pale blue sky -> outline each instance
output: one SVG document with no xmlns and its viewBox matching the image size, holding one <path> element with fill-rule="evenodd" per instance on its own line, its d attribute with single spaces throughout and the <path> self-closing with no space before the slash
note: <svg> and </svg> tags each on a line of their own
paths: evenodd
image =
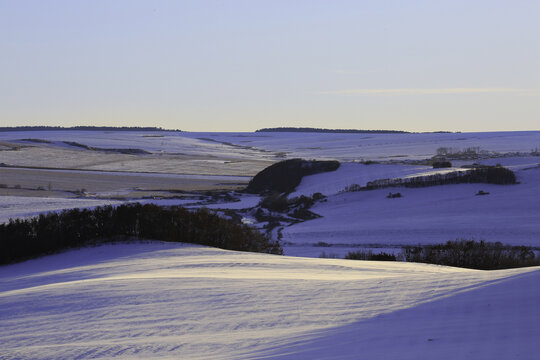
<svg viewBox="0 0 540 360">
<path fill-rule="evenodd" d="M 341 0 L 193 1 L 88 0 L 50 1 L 0 0 L 0 126 L 35 125 L 78 125 L 157 126 L 194 131 L 250 131 L 261 127 L 294 126 L 371 129 L 488 131 L 501 130 L 540 130 L 540 1 L 435 1 L 345 1 Z"/>
</svg>

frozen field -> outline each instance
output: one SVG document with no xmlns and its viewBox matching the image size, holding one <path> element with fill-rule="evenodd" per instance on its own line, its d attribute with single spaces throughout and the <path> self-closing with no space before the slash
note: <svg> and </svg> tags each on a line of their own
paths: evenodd
<svg viewBox="0 0 540 360">
<path fill-rule="evenodd" d="M 536 268 L 496 271 L 479 271 L 418 264 L 298 258 L 226 251 L 211 248 L 154 242 L 108 245 L 71 251 L 0 268 L 0 346 L 2 359 L 170 358 L 194 359 L 403 359 L 538 359 L 537 336 L 540 330 L 538 314 L 540 270 Z"/>
<path fill-rule="evenodd" d="M 141 156 L 115 153 L 109 153 L 104 157 L 102 153 L 66 144 L 65 141 L 72 142 L 99 149 L 137 149 L 146 151 L 151 155 L 174 155 L 189 161 L 184 166 L 195 166 L 196 162 L 227 161 L 243 162 L 267 160 L 273 161 L 278 157 L 329 158 L 344 161 L 422 159 L 433 156 L 440 147 L 463 149 L 471 147 L 478 147 L 483 150 L 503 153 L 514 152 L 529 152 L 540 147 L 540 131 L 518 132 L 458 133 L 388 134 L 274 133 L 270 132 L 250 133 L 143 132 L 84 131 L 32 131 L 28 132 L 0 132 L 0 149 L 11 149 L 13 145 L 21 147 L 18 151 L 2 152 L 3 162 L 14 163 L 36 164 L 31 158 L 37 149 L 55 151 L 55 160 L 41 159 L 58 167 L 60 159 L 64 167 L 91 168 L 106 170 L 136 167 L 138 161 L 142 170 L 146 167 L 154 168 L 147 161 L 142 161 Z M 86 156 L 85 161 L 81 161 L 81 151 Z M 48 142 L 35 142 L 36 139 L 43 140 Z"/>
<path fill-rule="evenodd" d="M 191 133 L 153 132 L 56 131 L 30 131 L 26 132 L 0 132 L 0 162 L 12 166 L 58 168 L 67 169 L 178 174 L 205 175 L 253 175 L 276 160 L 275 154 L 268 151 L 224 144 L 212 140 L 202 133 Z"/>
<path fill-rule="evenodd" d="M 310 209 L 321 217 L 280 228 L 285 254 L 294 257 L 235 252 L 197 246 L 154 242 L 123 243 L 80 249 L 0 267 L 0 359 L 106 359 L 111 358 L 254 359 L 538 359 L 540 268 L 482 271 L 400 262 L 373 262 L 316 258 L 322 254 L 341 257 L 349 251 L 365 247 L 390 252 L 405 244 L 438 243 L 463 237 L 540 247 L 540 157 L 530 153 L 540 146 L 540 132 L 455 134 L 357 134 L 54 132 L 0 133 L 0 222 L 48 211 L 137 201 L 167 205 L 204 206 L 238 212 L 248 223 L 261 197 L 230 191 L 241 188 L 261 169 L 284 158 L 337 159 L 343 163 L 337 171 L 305 177 L 290 197 L 321 192 L 328 197 Z M 506 166 L 515 172 L 519 185 L 458 184 L 420 188 L 397 188 L 343 193 L 344 187 L 380 179 L 403 178 L 458 170 L 472 162 Z M 485 151 L 480 159 L 453 161 L 452 169 L 435 169 L 411 161 L 431 158 L 441 146 L 461 150 L 471 146 Z M 403 198 L 386 199 L 389 191 L 402 193 Z M 206 190 L 223 189 L 221 193 L 203 196 Z M 474 196 L 480 190 L 491 193 L 486 196 Z M 366 166 L 361 160 L 380 161 Z M 117 149 L 139 149 L 127 153 Z M 253 222 L 260 228 L 266 222 Z"/>
<path fill-rule="evenodd" d="M 540 158 L 534 157 L 491 159 L 480 162 L 489 163 L 499 162 L 515 171 L 519 185 L 461 184 L 414 188 L 397 187 L 370 191 L 339 193 L 348 185 L 355 183 L 363 185 L 374 178 L 394 178 L 431 173 L 433 169 L 426 167 L 398 165 L 380 165 L 344 164 L 336 172 L 326 173 L 305 177 L 294 195 L 308 195 L 318 191 L 328 195 L 328 201 L 316 204 L 311 210 L 323 217 L 283 228 L 282 234 L 287 255 L 309 254 L 316 257 L 323 252 L 344 255 L 356 245 L 367 244 L 391 245 L 440 243 L 461 238 L 491 241 L 519 245 L 540 246 L 540 205 L 535 194 L 540 194 Z M 395 199 L 386 199 L 388 192 L 400 192 L 404 197 Z M 312 247 L 319 242 L 334 244 L 331 248 Z M 489 192 L 489 196 L 474 196 L 480 190 Z"/>
<path fill-rule="evenodd" d="M 237 134 L 231 133 L 220 133 L 203 135 L 220 141 L 246 145 L 269 151 L 285 153 L 289 157 L 295 157 L 325 159 L 335 159 L 343 161 L 372 160 L 388 160 L 421 159 L 433 156 L 439 147 L 448 147 L 460 149 L 471 147 L 479 147 L 484 150 L 502 152 L 529 152 L 536 148 L 540 148 L 540 132 L 529 132 L 456 133 L 397 134 L 353 134 L 295 133 L 270 133 L 266 132 Z M 199 135 L 193 134 L 185 134 L 194 137 Z"/>
<path fill-rule="evenodd" d="M 39 197 L 67 197 L 80 196 L 83 191 L 85 197 L 104 198 L 110 197 L 121 198 L 139 198 L 157 196 L 161 196 L 165 193 L 189 191 L 200 191 L 214 189 L 229 190 L 247 186 L 250 176 L 200 175 L 191 175 L 156 173 L 142 173 L 111 171 L 68 170 L 0 167 L 0 178 L 4 187 L 0 188 L 0 195 L 9 195 Z"/>
<path fill-rule="evenodd" d="M 88 208 L 106 205 L 110 205 L 119 204 L 119 201 L 107 200 L 80 199 L 74 198 L 57 198 L 35 197 L 2 196 L 0 206 L 0 223 L 8 222 L 10 218 L 25 218 L 35 216 L 43 212 L 60 211 L 58 210 L 73 208 Z"/>
<path fill-rule="evenodd" d="M 0 133 L 0 163 L 7 165 L 0 168 L 0 220 L 66 207 L 83 206 L 90 200 L 108 201 L 115 200 L 152 202 L 163 205 L 196 203 L 183 195 L 181 191 L 228 190 L 243 188 L 252 176 L 265 167 L 284 158 L 301 157 L 311 159 L 337 159 L 343 162 L 337 171 L 305 177 L 299 187 L 289 197 L 320 192 L 329 197 L 327 201 L 318 203 L 311 209 L 322 218 L 283 227 L 282 232 L 286 254 L 310 256 L 333 253 L 341 256 L 358 246 L 373 245 L 399 248 L 402 244 L 437 243 L 464 237 L 522 245 L 540 246 L 540 205 L 535 200 L 540 191 L 540 157 L 529 155 L 540 147 L 540 132 L 394 134 L 247 133 L 118 132 L 105 131 L 32 131 Z M 499 163 L 513 170 L 521 184 L 510 186 L 475 184 L 450 185 L 413 189 L 400 188 L 350 193 L 339 193 L 347 186 L 381 179 L 404 178 L 441 172 L 461 170 L 460 166 L 474 162 L 494 165 Z M 453 161 L 454 168 L 433 170 L 430 166 L 412 164 L 407 161 L 431 158 L 442 147 L 458 150 L 475 147 L 485 154 L 478 159 Z M 260 198 L 236 195 L 238 200 L 229 204 L 204 202 L 210 208 L 242 209 L 256 206 Z M 403 199 L 385 199 L 389 191 L 402 193 Z M 138 149 L 144 153 L 120 153 L 118 149 Z M 359 164 L 361 160 L 382 161 L 371 165 Z M 490 192 L 489 196 L 474 196 L 480 190 Z M 330 248 L 313 247 L 319 243 L 332 244 Z M 83 199 L 61 199 L 78 197 L 84 188 Z M 33 200 L 40 197 L 51 198 L 43 201 Z"/>
</svg>

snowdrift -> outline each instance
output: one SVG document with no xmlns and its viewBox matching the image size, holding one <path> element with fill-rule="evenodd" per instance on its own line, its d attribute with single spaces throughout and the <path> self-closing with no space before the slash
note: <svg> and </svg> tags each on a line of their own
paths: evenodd
<svg viewBox="0 0 540 360">
<path fill-rule="evenodd" d="M 311 359 L 404 358 L 427 359 L 464 358 L 487 359 L 502 354 L 504 358 L 537 359 L 536 336 L 540 330 L 537 308 L 540 298 L 540 271 L 536 268 L 486 272 L 421 264 L 302 258 L 235 252 L 190 245 L 150 242 L 108 245 L 71 251 L 0 268 L 0 347 L 4 359 L 143 358 L 221 359 Z"/>
</svg>

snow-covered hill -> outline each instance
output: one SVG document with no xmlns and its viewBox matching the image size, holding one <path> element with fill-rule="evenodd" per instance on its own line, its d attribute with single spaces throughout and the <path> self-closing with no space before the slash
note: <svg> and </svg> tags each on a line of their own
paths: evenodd
<svg viewBox="0 0 540 360">
<path fill-rule="evenodd" d="M 107 200 L 103 200 L 76 198 L 28 197 L 10 196 L 0 196 L 0 223 L 7 223 L 11 219 L 33 217 L 43 213 L 72 208 L 90 208 L 99 206 L 119 204 L 121 201 Z"/>
<path fill-rule="evenodd" d="M 118 154 L 107 156 L 107 162 L 103 162 L 103 153 L 95 152 L 85 152 L 89 162 L 81 164 L 81 146 L 66 145 L 65 141 L 100 149 L 139 149 L 153 154 L 166 155 L 180 155 L 194 158 L 208 166 L 214 161 L 277 160 L 282 157 L 300 157 L 308 159 L 334 159 L 342 161 L 424 159 L 435 155 L 438 148 L 444 147 L 456 149 L 477 148 L 487 151 L 504 153 L 513 152 L 529 152 L 540 147 L 540 131 L 465 133 L 386 134 L 278 133 L 233 133 L 166 132 L 78 131 L 29 131 L 25 132 L 0 132 L 0 151 L 8 142 L 26 146 L 18 151 L 5 152 L 3 156 L 6 163 L 32 164 L 36 166 L 46 166 L 41 163 L 31 161 L 45 149 L 57 156 L 56 161 L 61 157 L 64 167 L 87 168 L 93 169 L 131 171 L 135 168 L 142 170 L 163 172 L 151 164 L 156 162 L 155 157 L 150 161 L 136 157 L 116 159 Z M 52 162 L 54 168 L 60 164 Z M 65 152 L 52 152 L 61 149 Z M 130 162 L 138 164 L 131 167 Z M 177 169 L 167 169 L 173 172 Z M 22 139 L 34 139 L 29 141 Z"/>
<path fill-rule="evenodd" d="M 368 165 L 350 163 L 342 165 L 337 171 L 305 177 L 292 196 L 321 192 L 329 197 L 326 202 L 317 203 L 311 210 L 323 217 L 282 228 L 286 255 L 319 256 L 323 252 L 342 256 L 359 245 L 373 244 L 390 245 L 443 243 L 447 241 L 463 238 L 518 245 L 540 246 L 540 204 L 536 199 L 540 191 L 540 157 L 520 157 L 477 160 L 481 163 L 492 164 L 501 163 L 514 171 L 519 184 L 513 185 L 471 184 L 460 184 L 415 188 L 398 187 L 367 191 L 339 193 L 347 186 L 355 183 L 362 186 L 375 179 L 415 176 L 431 173 L 434 169 L 424 166 L 378 164 Z M 404 196 L 396 199 L 386 198 L 389 192 L 399 192 Z M 312 247 L 320 242 L 337 245 L 329 248 Z M 479 190 L 490 193 L 486 196 L 475 196 Z"/>
<path fill-rule="evenodd" d="M 392 134 L 255 133 L 110 132 L 106 131 L 32 131 L 0 133 L 0 160 L 10 166 L 0 167 L 0 192 L 9 196 L 0 196 L 0 221 L 49 210 L 79 206 L 93 206 L 114 200 L 153 202 L 164 205 L 193 203 L 192 199 L 174 199 L 183 190 L 193 191 L 220 188 L 241 188 L 259 170 L 286 157 L 333 158 L 345 161 L 337 171 L 305 177 L 291 197 L 319 192 L 328 196 L 327 202 L 319 202 L 312 208 L 321 218 L 285 227 L 282 231 L 286 255 L 319 256 L 324 251 L 342 256 L 355 247 L 368 244 L 391 245 L 444 242 L 458 238 L 474 239 L 540 247 L 540 204 L 535 200 L 540 192 L 540 156 L 531 156 L 531 151 L 540 147 L 540 132 Z M 426 188 L 400 188 L 351 193 L 339 193 L 347 186 L 354 184 L 364 185 L 372 180 L 425 175 L 435 172 L 456 171 L 474 162 L 494 165 L 499 163 L 515 171 L 520 184 L 509 186 L 478 184 L 449 185 Z M 471 148 L 489 151 L 491 155 L 467 160 L 452 160 L 452 169 L 436 169 L 406 160 L 431 158 L 441 147 L 459 150 Z M 206 202 L 207 207 L 236 209 L 256 206 L 259 198 L 236 195 L 240 201 L 230 204 Z M 151 154 L 136 155 L 99 151 L 70 145 L 65 141 L 74 142 L 97 149 L 140 149 Z M 89 192 L 84 196 L 101 198 L 97 201 L 86 199 L 61 199 L 62 195 L 70 198 L 82 187 Z M 21 169 L 16 166 L 72 167 L 78 170 Z M 402 193 L 403 199 L 385 199 L 389 191 Z M 328 249 L 312 247 L 317 243 L 342 244 Z M 358 163 L 360 159 L 381 161 L 370 165 Z M 480 190 L 490 192 L 489 196 L 474 196 Z M 6 150 L 11 146 L 20 146 L 15 150 Z M 50 197 L 41 201 L 37 196 Z M 249 217 L 248 222 L 257 222 Z"/>
<path fill-rule="evenodd" d="M 405 359 L 484 359 L 503 358 L 536 359 L 538 355 L 537 341 L 540 325 L 537 305 L 540 301 L 540 272 L 538 268 L 497 271 L 477 271 L 421 264 L 299 258 L 235 252 L 188 245 L 151 242 L 107 245 L 71 251 L 0 268 L 0 359 L 168 358 L 175 359 Z"/>
</svg>

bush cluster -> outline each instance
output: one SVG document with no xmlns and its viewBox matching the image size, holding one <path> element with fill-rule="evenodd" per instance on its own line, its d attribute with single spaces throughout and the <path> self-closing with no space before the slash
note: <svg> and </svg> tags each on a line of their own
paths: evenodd
<svg viewBox="0 0 540 360">
<path fill-rule="evenodd" d="M 384 252 L 374 254 L 371 250 L 367 251 L 357 250 L 359 251 L 354 251 L 348 252 L 344 259 L 361 260 L 365 260 L 386 261 L 397 261 L 396 255 Z"/>
<path fill-rule="evenodd" d="M 452 167 L 452 166 L 451 162 L 447 161 L 436 161 L 432 163 L 433 168 L 448 168 Z"/>
<path fill-rule="evenodd" d="M 232 250 L 282 254 L 281 245 L 255 229 L 243 224 L 239 224 L 219 216 L 205 209 L 191 211 L 181 207 L 165 208 L 150 204 L 142 205 L 137 203 L 114 207 L 110 206 L 98 207 L 94 209 L 79 209 L 65 210 L 60 213 L 49 213 L 25 220 L 11 220 L 6 224 L 0 224 L 0 264 L 5 264 L 59 251 L 68 248 L 84 246 L 93 241 L 104 242 L 113 242 L 134 238 L 199 244 Z"/>
<path fill-rule="evenodd" d="M 479 148 L 481 147 L 469 147 L 464 149 L 460 149 L 449 147 L 440 147 L 436 150 L 437 154 L 436 157 L 441 157 L 453 159 L 473 159 L 478 157 L 483 154 L 487 154 L 488 152 Z"/>
<path fill-rule="evenodd" d="M 310 196 L 301 195 L 301 196 L 288 199 L 287 196 L 275 193 L 265 197 L 260 201 L 259 206 L 268 210 L 275 212 L 287 213 L 294 218 L 306 220 L 315 218 L 319 216 L 308 210 L 315 204 L 315 202 L 323 199 L 326 197 L 321 193 L 317 192 Z"/>
<path fill-rule="evenodd" d="M 499 242 L 491 243 L 482 241 L 466 240 L 462 240 L 449 241 L 445 244 L 409 246 L 404 248 L 404 256 L 406 261 L 444 265 L 485 270 L 502 269 L 540 265 L 540 257 L 536 256 L 534 252 L 531 248 L 524 246 L 516 246 L 504 245 Z"/>
<path fill-rule="evenodd" d="M 265 197 L 260 201 L 258 205 L 263 208 L 276 212 L 284 212 L 288 210 L 289 206 L 289 200 L 287 196 L 276 193 L 271 194 Z"/>
<path fill-rule="evenodd" d="M 341 192 L 357 192 L 363 190 L 362 186 L 358 184 L 354 183 L 356 184 L 352 184 L 345 187 Z"/>
</svg>

